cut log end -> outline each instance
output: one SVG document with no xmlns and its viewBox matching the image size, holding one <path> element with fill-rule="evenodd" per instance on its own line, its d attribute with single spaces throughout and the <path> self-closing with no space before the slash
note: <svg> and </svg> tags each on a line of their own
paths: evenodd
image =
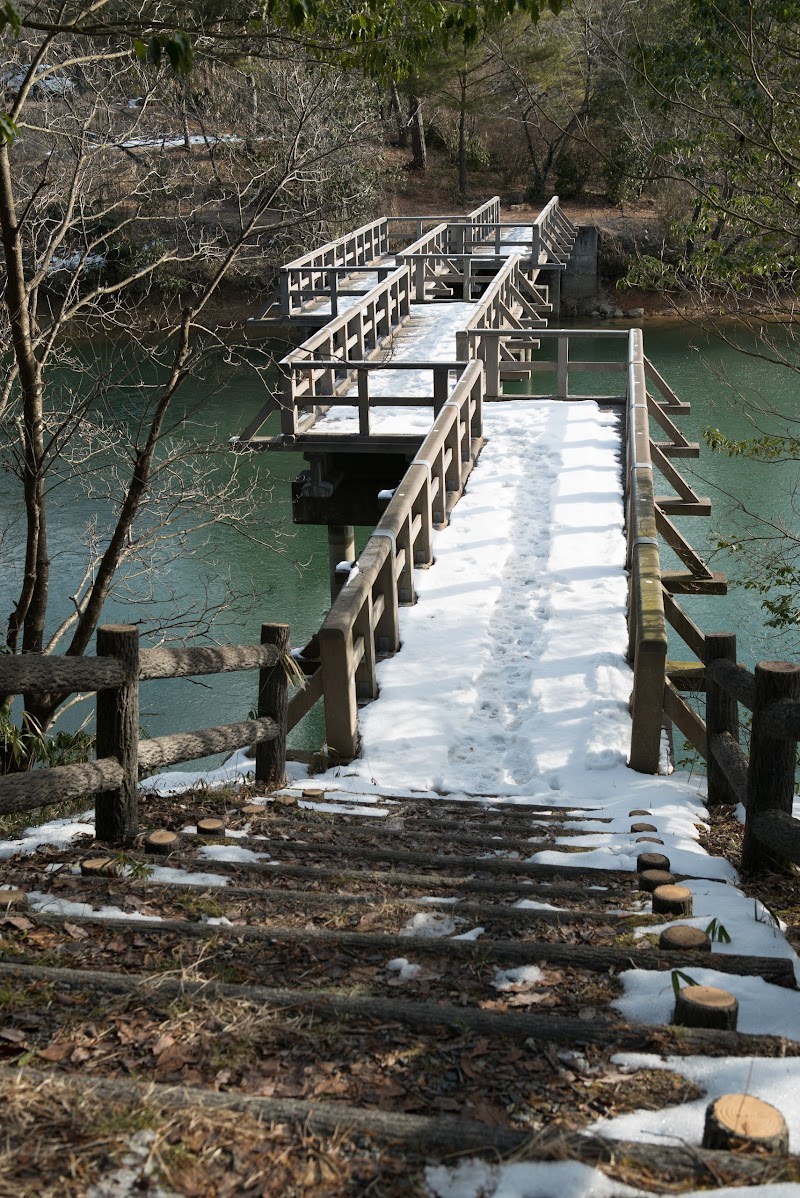
<svg viewBox="0 0 800 1198">
<path fill-rule="evenodd" d="M 715 987 L 692 985 L 681 989 L 677 995 L 673 1019 L 673 1023 L 680 1026 L 735 1031 L 738 1018 L 738 1002 L 734 996 L 726 991 Z"/>
<path fill-rule="evenodd" d="M 661 934 L 659 941 L 659 948 L 666 951 L 711 951 L 711 941 L 707 934 L 700 929 L 678 924 L 665 929 Z"/>
<path fill-rule="evenodd" d="M 755 1097 L 744 1094 L 725 1094 L 707 1106 L 702 1144 L 704 1148 L 731 1151 L 741 1150 L 780 1155 L 789 1154 L 789 1130 L 781 1112 L 769 1104 Z"/>
<path fill-rule="evenodd" d="M 640 891 L 652 892 L 657 888 L 666 885 L 674 884 L 675 880 L 674 875 L 667 870 L 661 869 L 651 869 L 641 872 L 638 876 L 638 887 Z"/>
<path fill-rule="evenodd" d="M 691 917 L 693 908 L 693 896 L 691 891 L 686 887 L 675 884 L 667 884 L 656 888 L 652 893 L 652 913 L 674 916 Z"/>
<path fill-rule="evenodd" d="M 663 854 L 652 852 L 644 852 L 637 855 L 637 872 L 641 872 L 649 870 L 670 870 L 670 865 L 669 858 Z"/>
<path fill-rule="evenodd" d="M 82 860 L 80 864 L 81 875 L 88 876 L 107 875 L 116 873 L 116 867 L 112 858 L 104 856 L 100 857 L 93 857 Z"/>
<path fill-rule="evenodd" d="M 225 825 L 223 819 L 213 818 L 207 818 L 197 821 L 197 831 L 199 835 L 206 836 L 219 836 L 224 835 L 225 829 Z"/>
<path fill-rule="evenodd" d="M 249 818 L 266 816 L 269 812 L 265 804 L 245 804 L 240 809 L 240 814 Z"/>
<path fill-rule="evenodd" d="M 657 826 L 651 823 L 643 822 L 637 822 L 632 824 L 630 830 L 632 834 L 656 832 L 658 831 Z"/>
<path fill-rule="evenodd" d="M 179 838 L 177 834 L 166 829 L 156 829 L 146 835 L 144 842 L 145 847 L 147 851 L 158 853 L 168 853 L 177 848 L 179 842 Z"/>
<path fill-rule="evenodd" d="M 22 890 L 15 888 L 0 890 L 0 909 L 5 909 L 10 907 L 21 906 L 27 902 L 26 895 Z"/>
</svg>

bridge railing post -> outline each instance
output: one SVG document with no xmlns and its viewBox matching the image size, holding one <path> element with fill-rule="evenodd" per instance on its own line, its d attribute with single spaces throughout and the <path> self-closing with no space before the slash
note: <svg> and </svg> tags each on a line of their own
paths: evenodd
<svg viewBox="0 0 800 1198">
<path fill-rule="evenodd" d="M 433 407 L 434 417 L 438 415 L 447 400 L 449 392 L 449 367 L 442 365 L 434 365 L 433 370 Z"/>
<path fill-rule="evenodd" d="M 357 371 L 358 404 L 359 420 L 359 435 L 364 436 L 369 436 L 370 430 L 370 383 L 369 370 L 365 367 L 360 367 Z"/>
<path fill-rule="evenodd" d="M 556 395 L 559 400 L 566 400 L 568 396 L 569 350 L 569 340 L 568 336 L 559 336 L 557 342 L 557 378 Z"/>
<path fill-rule="evenodd" d="M 420 521 L 420 528 L 415 545 L 414 556 L 414 565 L 418 567 L 425 567 L 431 565 L 433 560 L 432 533 L 433 520 L 431 490 L 431 481 L 432 473 L 425 463 L 420 462 L 416 467 L 412 462 L 411 471 L 420 471 L 423 475 L 420 481 L 419 491 L 412 507 L 412 514 L 414 518 L 418 517 Z"/>
<path fill-rule="evenodd" d="M 357 755 L 358 743 L 358 715 L 353 662 L 352 635 L 341 627 L 323 625 L 318 634 L 323 685 L 326 743 L 330 752 L 340 760 L 351 760 Z"/>
</svg>

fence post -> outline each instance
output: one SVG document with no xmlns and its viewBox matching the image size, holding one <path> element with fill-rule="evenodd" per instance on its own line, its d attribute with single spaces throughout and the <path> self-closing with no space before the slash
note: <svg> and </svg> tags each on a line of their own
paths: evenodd
<svg viewBox="0 0 800 1198">
<path fill-rule="evenodd" d="M 780 846 L 768 847 L 757 840 L 752 831 L 756 816 L 772 808 L 791 814 L 793 802 L 796 755 L 796 740 L 771 736 L 762 715 L 765 708 L 781 700 L 797 701 L 800 697 L 800 664 L 767 661 L 757 664 L 755 670 L 755 686 L 746 807 L 747 811 L 742 850 L 741 868 L 747 872 L 768 868 L 781 861 Z"/>
<path fill-rule="evenodd" d="M 708 749 L 707 770 L 707 797 L 709 806 L 738 803 L 737 797 L 717 762 L 713 749 L 713 737 L 728 732 L 735 741 L 739 743 L 739 717 L 737 700 L 713 680 L 707 671 L 713 662 L 721 659 L 736 664 L 736 636 L 732 633 L 706 634 L 705 641 L 706 690 L 706 724 Z"/>
<path fill-rule="evenodd" d="M 257 717 L 271 716 L 278 726 L 278 734 L 273 740 L 256 742 L 255 777 L 270 789 L 281 787 L 287 782 L 285 774 L 288 698 L 288 676 L 281 658 L 290 653 L 290 627 L 285 624 L 263 624 L 261 628 L 261 645 L 274 645 L 280 658 L 273 666 L 262 668 L 259 672 Z"/>
<path fill-rule="evenodd" d="M 118 844 L 130 844 L 138 832 L 138 799 L 139 673 L 139 632 L 134 625 L 104 625 L 97 630 L 97 656 L 117 658 L 124 671 L 125 679 L 120 687 L 98 691 L 96 699 L 96 755 L 98 759 L 112 757 L 118 760 L 124 771 L 123 782 L 119 788 L 98 794 L 95 801 L 95 835 L 98 840 Z"/>
</svg>

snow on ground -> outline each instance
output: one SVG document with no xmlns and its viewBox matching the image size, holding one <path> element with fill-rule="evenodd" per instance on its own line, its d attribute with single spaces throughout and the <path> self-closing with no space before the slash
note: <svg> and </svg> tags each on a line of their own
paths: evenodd
<svg viewBox="0 0 800 1198">
<path fill-rule="evenodd" d="M 712 1100 L 726 1093 L 747 1093 L 765 1101 L 781 1110 L 787 1122 L 790 1136 L 790 1152 L 800 1152 L 800 1105 L 797 1092 L 800 1069 L 797 1058 L 771 1059 L 745 1057 L 727 1058 L 661 1056 L 631 1053 L 615 1055 L 612 1062 L 623 1071 L 634 1072 L 641 1069 L 665 1069 L 679 1074 L 706 1091 L 702 1098 L 660 1111 L 641 1111 L 596 1121 L 590 1130 L 615 1139 L 633 1139 L 642 1142 L 700 1145 L 706 1105 Z M 794 1195 L 800 1194 L 800 1186 L 794 1186 Z M 746 1189 L 748 1196 L 754 1191 Z"/>
</svg>

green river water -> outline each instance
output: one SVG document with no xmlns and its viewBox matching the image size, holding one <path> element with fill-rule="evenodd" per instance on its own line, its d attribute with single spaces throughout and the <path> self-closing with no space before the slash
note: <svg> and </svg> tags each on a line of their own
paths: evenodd
<svg viewBox="0 0 800 1198">
<path fill-rule="evenodd" d="M 224 590 L 226 577 L 249 584 L 257 597 L 250 611 L 225 629 L 224 641 L 257 641 L 262 621 L 283 621 L 291 624 L 293 645 L 301 645 L 320 624 L 328 605 L 327 552 L 324 529 L 291 526 L 290 481 L 305 466 L 300 454 L 276 452 L 258 464 L 267 468 L 272 486 L 265 518 L 286 534 L 280 553 L 259 547 L 224 527 L 213 530 L 211 548 L 217 576 L 211 585 Z M 792 376 L 702 337 L 680 324 L 645 328 L 645 352 L 680 397 L 692 403 L 692 414 L 680 424 L 690 439 L 702 441 L 702 428 L 714 424 L 733 436 L 753 435 L 742 400 L 762 394 L 788 411 L 798 411 Z M 705 449 L 700 460 L 679 462 L 700 494 L 711 496 L 715 506 L 711 519 L 689 518 L 679 522 L 691 543 L 705 553 L 717 529 L 730 533 L 736 518 L 734 496 L 743 496 L 756 509 L 791 519 L 789 470 L 732 460 Z M 146 684 L 142 698 L 142 726 L 151 736 L 244 718 L 255 701 L 255 674 L 244 674 Z M 201 420 L 219 446 L 243 427 L 263 400 L 263 386 L 252 376 L 221 366 L 218 379 L 210 378 L 181 401 L 190 417 L 175 426 L 176 437 L 195 435 L 197 422 Z M 787 653 L 765 635 L 758 595 L 733 587 L 726 598 L 688 599 L 680 601 L 704 631 L 737 631 L 740 660 L 746 664 Z M 62 595 L 53 620 L 63 618 L 80 556 L 78 542 L 83 525 L 91 513 L 91 501 L 55 492 L 49 524 L 54 575 L 70 582 L 56 588 Z M 208 582 L 208 565 L 194 559 L 190 548 L 156 584 L 164 593 L 199 594 Z M 317 748 L 322 738 L 321 717 L 313 712 L 293 734 L 294 747 Z M 240 481 L 257 502 L 263 495 L 263 484 L 247 466 Z M 621 340 L 614 349 L 599 339 L 587 351 L 592 358 L 622 354 Z M 10 610 L 12 570 L 6 569 L 0 591 L 4 612 Z M 0 479 L 0 489 L 7 511 L 14 513 L 13 491 L 8 479 Z M 105 622 L 131 618 L 131 611 L 110 603 Z M 713 567 L 734 574 L 738 567 L 717 556 Z M 676 643 L 671 653 L 686 659 L 691 653 Z M 73 711 L 64 722 L 75 726 L 77 715 Z"/>
</svg>

